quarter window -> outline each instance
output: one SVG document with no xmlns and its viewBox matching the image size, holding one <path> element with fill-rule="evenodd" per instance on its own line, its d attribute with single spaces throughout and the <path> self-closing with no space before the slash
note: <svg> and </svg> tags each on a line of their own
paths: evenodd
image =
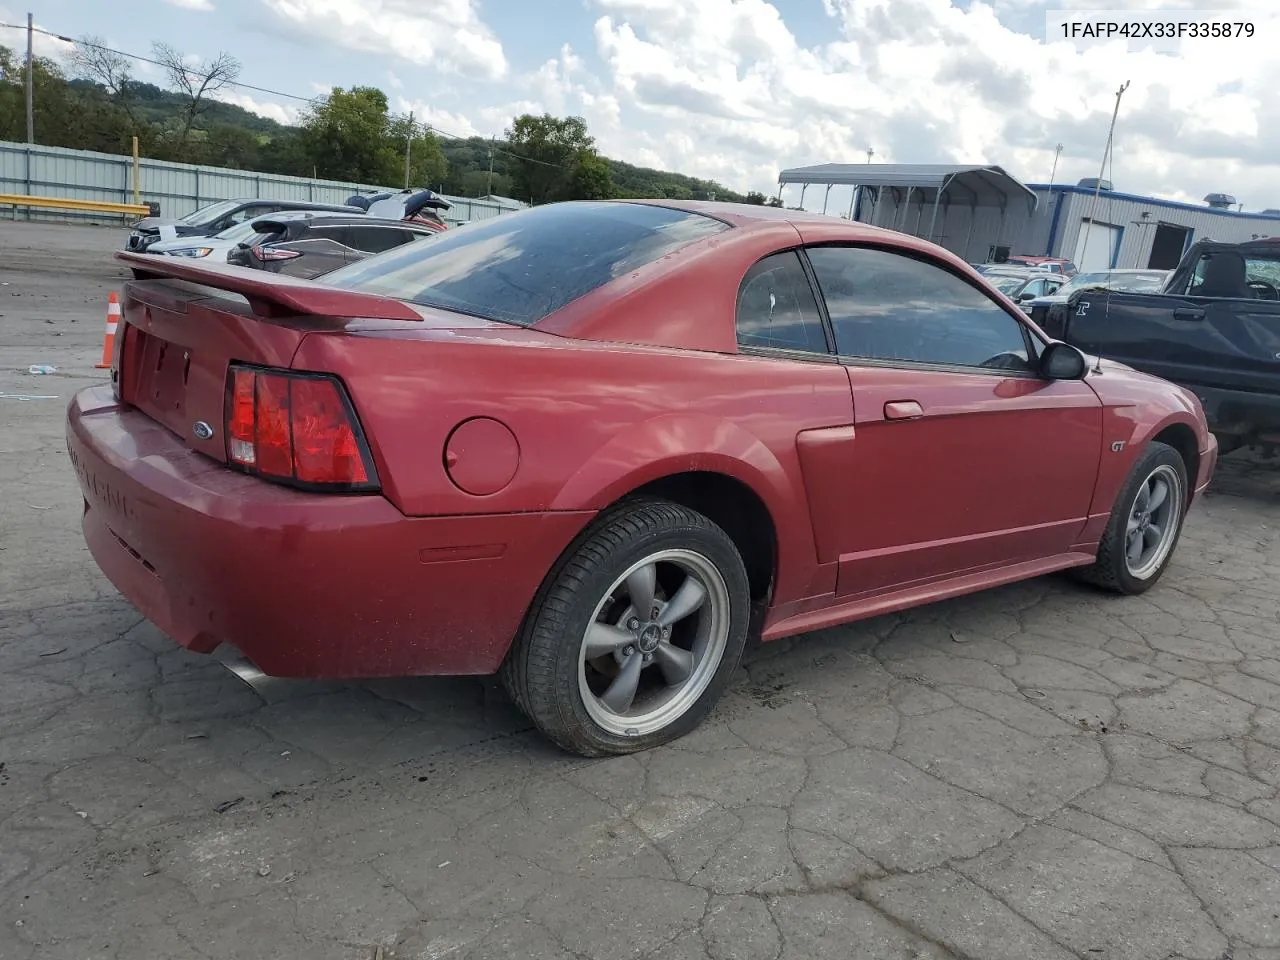
<svg viewBox="0 0 1280 960">
<path fill-rule="evenodd" d="M 954 366 L 1032 371 L 1023 326 L 986 294 L 959 277 L 922 259 L 878 249 L 854 247 L 815 247 L 808 251 L 832 324 L 838 353 L 850 357 Z"/>
<path fill-rule="evenodd" d="M 768 256 L 750 268 L 743 280 L 738 296 L 736 318 L 738 341 L 740 345 L 827 354 L 828 348 L 817 303 L 810 282 L 795 251 Z"/>
</svg>

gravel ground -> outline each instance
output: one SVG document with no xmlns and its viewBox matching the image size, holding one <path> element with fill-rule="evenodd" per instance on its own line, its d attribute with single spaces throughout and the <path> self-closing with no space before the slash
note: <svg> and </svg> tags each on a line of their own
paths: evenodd
<svg viewBox="0 0 1280 960">
<path fill-rule="evenodd" d="M 642 756 L 588 763 L 549 749 L 488 681 L 451 679 L 345 684 L 270 681 L 251 688 L 214 658 L 188 654 L 157 635 L 97 572 L 78 531 L 80 499 L 62 442 L 64 405 L 74 390 L 96 381 L 107 293 L 124 278 L 108 254 L 123 242 L 123 230 L 5 223 L 0 229 L 0 393 L 54 397 L 0 402 L 0 958 L 137 958 L 332 958 L 684 958 L 1094 960 L 1279 960 L 1280 927 L 1280 465 L 1231 454 L 1191 518 L 1171 571 L 1144 599 L 1114 599 L 1054 577 L 769 646 L 754 657 L 713 719 L 690 738 Z M 59 367 L 47 378 L 25 373 L 33 362 Z"/>
</svg>

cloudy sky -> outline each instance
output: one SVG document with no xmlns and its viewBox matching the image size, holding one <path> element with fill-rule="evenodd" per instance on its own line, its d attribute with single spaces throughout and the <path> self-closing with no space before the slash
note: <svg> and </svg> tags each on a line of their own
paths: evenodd
<svg viewBox="0 0 1280 960">
<path fill-rule="evenodd" d="M 1251 210 L 1280 204 L 1280 2 L 1210 0 L 1055 0 L 514 0 L 30 0 L 39 27 L 67 35 L 97 34 L 124 51 L 146 53 L 150 40 L 162 40 L 198 58 L 229 50 L 243 62 L 242 82 L 306 98 L 335 85 L 373 84 L 446 134 L 499 136 L 513 115 L 528 111 L 583 115 L 603 152 L 619 159 L 719 180 L 730 187 L 774 192 L 779 168 L 815 163 L 864 161 L 869 146 L 875 162 L 996 162 L 1028 183 L 1048 180 L 1057 143 L 1064 146 L 1056 177 L 1059 183 L 1097 174 L 1116 87 L 1126 80 L 1111 177 L 1118 189 L 1198 202 L 1209 192 L 1229 192 Z M 1221 9 L 1233 20 L 1256 19 L 1256 36 L 1238 40 L 1186 40 L 1170 51 L 1125 42 L 1078 44 L 1046 36 L 1047 9 L 1158 9 L 1174 20 L 1180 8 Z M 226 97 L 279 120 L 295 117 L 301 102 L 242 89 Z M 0 22 L 25 20 L 20 0 L 0 0 Z M 0 30 L 0 41 L 18 47 L 24 38 L 13 30 Z"/>
</svg>

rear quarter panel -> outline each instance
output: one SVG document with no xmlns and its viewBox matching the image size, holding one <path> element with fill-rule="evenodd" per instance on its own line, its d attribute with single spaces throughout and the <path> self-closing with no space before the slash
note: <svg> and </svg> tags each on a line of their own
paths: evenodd
<svg viewBox="0 0 1280 960">
<path fill-rule="evenodd" d="M 416 516 L 598 510 L 647 482 L 678 473 L 707 470 L 733 477 L 753 490 L 771 512 L 779 539 L 777 598 L 807 596 L 816 579 L 816 555 L 796 437 L 799 432 L 851 424 L 852 401 L 845 369 L 833 363 L 795 361 L 569 340 L 522 329 L 308 335 L 293 361 L 296 368 L 336 371 L 344 379 L 367 434 L 387 496 L 406 514 Z M 444 456 L 452 430 L 475 416 L 497 419 L 516 436 L 520 464 L 508 486 L 483 497 L 462 492 L 450 479 Z"/>
</svg>

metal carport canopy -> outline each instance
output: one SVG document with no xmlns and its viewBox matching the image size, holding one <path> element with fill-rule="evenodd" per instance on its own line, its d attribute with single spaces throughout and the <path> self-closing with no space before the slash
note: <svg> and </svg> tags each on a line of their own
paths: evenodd
<svg viewBox="0 0 1280 960">
<path fill-rule="evenodd" d="M 1029 212 L 1034 212 L 1038 203 L 1037 194 L 997 165 L 980 165 L 829 163 L 780 171 L 778 184 L 833 185 L 861 186 L 920 192 L 926 201 L 937 203 L 940 199 L 981 206 L 1006 207 L 1012 200 L 1026 200 Z"/>
</svg>

